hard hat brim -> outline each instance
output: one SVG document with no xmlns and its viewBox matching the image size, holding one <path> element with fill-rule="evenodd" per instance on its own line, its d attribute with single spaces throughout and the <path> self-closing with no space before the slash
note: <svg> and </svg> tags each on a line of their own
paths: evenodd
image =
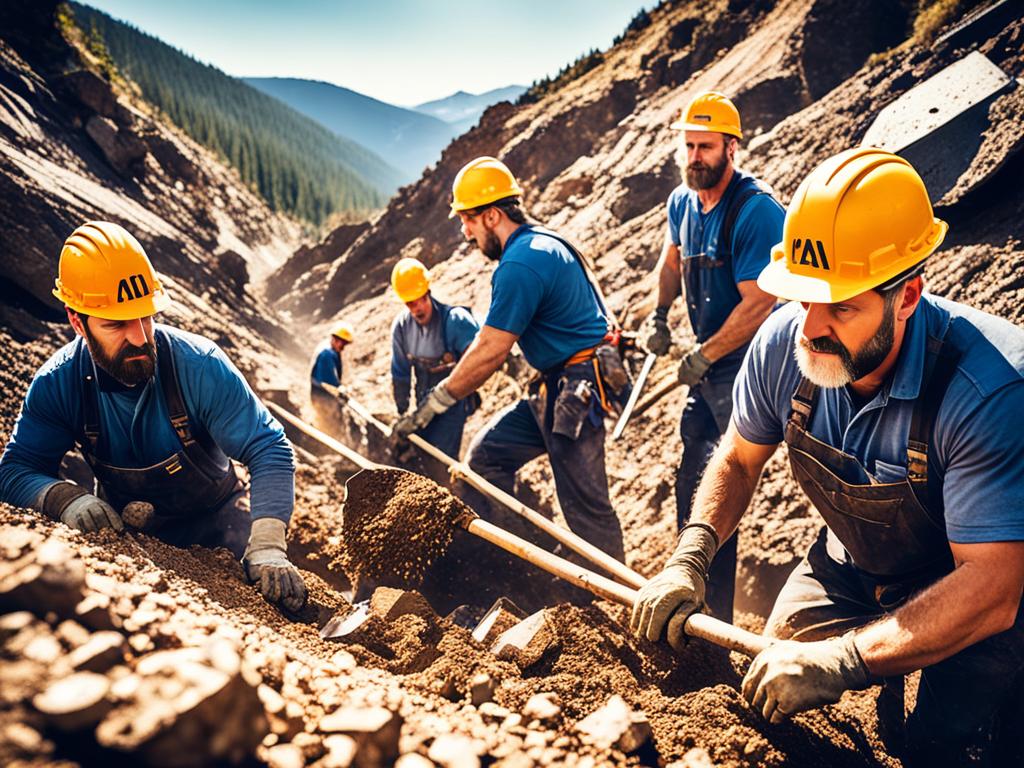
<svg viewBox="0 0 1024 768">
<path fill-rule="evenodd" d="M 53 289 L 51 293 L 66 306 L 78 313 L 97 318 L 114 321 L 125 321 L 146 318 L 167 310 L 172 306 L 173 302 L 164 289 L 153 293 L 148 301 L 139 300 L 121 305 L 111 305 L 100 307 L 77 306 L 71 302 L 57 290 Z"/>
<path fill-rule="evenodd" d="M 679 120 L 670 124 L 670 129 L 678 131 L 697 131 L 721 133 L 733 136 L 738 139 L 742 139 L 742 131 L 736 129 L 732 126 L 719 124 L 695 123 L 688 123 L 683 120 Z"/>
<path fill-rule="evenodd" d="M 774 258 L 762 271 L 757 278 L 757 284 L 760 289 L 781 299 L 800 302 L 829 304 L 843 301 L 860 292 L 856 290 L 838 291 L 825 279 L 793 274 L 788 270 L 785 258 Z"/>
</svg>

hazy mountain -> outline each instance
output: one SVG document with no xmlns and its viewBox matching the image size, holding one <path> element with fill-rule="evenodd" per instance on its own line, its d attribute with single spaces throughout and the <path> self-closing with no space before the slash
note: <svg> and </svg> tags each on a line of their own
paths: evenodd
<svg viewBox="0 0 1024 768">
<path fill-rule="evenodd" d="M 413 108 L 418 112 L 435 117 L 454 126 L 459 135 L 475 125 L 486 108 L 501 101 L 514 101 L 527 89 L 523 86 L 512 85 L 495 89 L 479 94 L 471 94 L 464 91 L 459 91 L 447 97 L 418 105 Z"/>
<path fill-rule="evenodd" d="M 420 112 L 395 106 L 342 87 L 324 82 L 290 78 L 245 78 L 246 83 L 283 102 L 341 136 L 349 138 L 369 148 L 402 171 L 405 182 L 418 179 L 426 167 L 436 162 L 449 142 L 462 131 L 442 120 Z"/>
<path fill-rule="evenodd" d="M 116 70 L 139 85 L 142 95 L 195 140 L 224 157 L 238 171 L 244 181 L 256 188 L 275 210 L 286 211 L 317 224 L 337 210 L 370 210 L 383 204 L 403 180 L 402 173 L 367 148 L 334 133 L 290 107 L 210 65 L 204 64 L 154 37 L 92 8 L 73 3 L 74 16 L 88 36 L 93 53 L 111 61 Z"/>
</svg>

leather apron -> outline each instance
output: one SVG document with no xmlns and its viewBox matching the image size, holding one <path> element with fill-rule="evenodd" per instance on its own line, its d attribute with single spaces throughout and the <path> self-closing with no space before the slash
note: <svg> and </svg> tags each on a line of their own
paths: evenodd
<svg viewBox="0 0 1024 768">
<path fill-rule="evenodd" d="M 923 390 L 915 404 L 907 447 L 908 476 L 899 482 L 877 483 L 857 459 L 813 437 L 808 430 L 819 389 L 803 377 L 792 399 L 792 409 L 785 432 L 791 468 L 797 481 L 851 557 L 854 565 L 876 583 L 875 596 L 880 603 L 899 604 L 915 590 L 953 570 L 953 558 L 945 530 L 940 480 L 928 471 L 929 449 L 936 415 L 960 355 L 945 342 L 929 337 L 923 379 Z"/>
<path fill-rule="evenodd" d="M 212 513 L 224 505 L 230 497 L 243 487 L 231 462 L 202 428 L 193 429 L 184 405 L 170 344 L 163 332 L 157 329 L 156 335 L 158 379 L 171 424 L 183 447 L 165 459 L 151 466 L 142 468 L 119 467 L 101 459 L 97 453 L 101 431 L 98 390 L 91 360 L 82 379 L 82 388 L 85 422 L 78 446 L 96 477 L 101 495 L 119 511 L 130 501 L 147 501 L 153 505 L 158 524 L 161 519 L 174 518 L 182 520 Z"/>
</svg>

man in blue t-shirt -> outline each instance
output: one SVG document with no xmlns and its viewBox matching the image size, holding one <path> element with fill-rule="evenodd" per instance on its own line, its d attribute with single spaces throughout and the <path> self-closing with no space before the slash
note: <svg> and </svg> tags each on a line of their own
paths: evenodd
<svg viewBox="0 0 1024 768">
<path fill-rule="evenodd" d="M 678 530 L 689 520 L 693 495 L 709 458 L 729 423 L 732 385 L 750 339 L 774 307 L 775 298 L 758 287 L 755 279 L 769 260 L 770 249 L 781 237 L 784 211 L 764 185 L 732 164 L 742 134 L 739 115 L 729 98 L 711 91 L 694 98 L 673 128 L 683 132 L 686 182 L 672 191 L 667 204 L 668 227 L 659 265 L 658 303 L 647 347 L 653 354 L 666 355 L 671 345 L 671 334 L 667 321 L 669 309 L 685 282 L 685 298 L 695 341 L 684 349 L 678 375 L 681 383 L 690 387 L 680 424 L 683 451 L 676 475 L 675 488 Z M 713 614 L 726 621 L 732 621 L 736 563 L 736 537 L 723 544 L 709 578 L 707 601 Z"/>
<path fill-rule="evenodd" d="M 313 360 L 310 376 L 310 400 L 321 424 L 330 428 L 337 424 L 339 417 L 338 409 L 347 402 L 348 396 L 341 382 L 343 373 L 343 350 L 354 341 L 354 334 L 351 324 L 341 321 L 332 331 L 330 337 L 319 344 L 314 352 Z"/>
<path fill-rule="evenodd" d="M 736 530 L 767 460 L 784 440 L 794 476 L 828 526 L 787 580 L 768 619 L 765 634 L 778 639 L 752 661 L 741 690 L 752 706 L 773 722 L 839 699 L 843 692 L 885 681 L 878 707 L 885 723 L 903 728 L 903 675 L 921 669 L 916 705 L 905 722 L 906 765 L 959 765 L 976 746 L 992 752 L 979 764 L 1021 765 L 1024 757 L 1019 731 L 1024 695 L 1024 445 L 1024 330 L 991 315 L 922 293 L 924 260 L 940 246 L 948 226 L 934 217 L 923 182 L 906 160 L 869 146 L 840 153 L 816 167 L 798 189 L 785 218 L 784 236 L 758 280 L 764 290 L 793 302 L 774 314 L 755 335 L 735 385 L 733 419 L 697 490 L 693 515 L 665 569 L 640 590 L 631 622 L 638 633 L 655 641 L 667 624 L 669 642 L 679 645 L 687 615 L 700 607 L 708 566 L 718 545 Z"/>
<path fill-rule="evenodd" d="M 285 536 L 294 501 L 294 454 L 280 424 L 275 421 L 222 351 L 210 340 L 153 322 L 153 316 L 172 304 L 140 243 L 121 226 L 108 222 L 89 222 L 76 229 L 63 245 L 54 295 L 63 302 L 76 338 L 57 352 L 36 373 L 0 462 L 0 501 L 33 509 L 86 533 L 105 528 L 121 530 L 126 522 L 175 545 L 224 546 L 233 552 L 267 600 L 294 611 L 305 605 L 306 589 L 298 569 L 288 560 Z M 97 481 L 87 488 L 58 478 L 61 459 L 77 444 Z M 231 458 L 246 465 L 251 479 L 247 487 L 237 477 Z"/>
<path fill-rule="evenodd" d="M 557 236 L 529 225 L 519 202 L 523 192 L 507 167 L 495 158 L 481 157 L 463 167 L 453 185 L 452 217 L 458 215 L 464 236 L 476 244 L 487 257 L 500 263 L 493 274 L 491 304 L 482 330 L 447 378 L 437 384 L 414 413 L 395 427 L 402 434 L 427 425 L 432 419 L 477 390 L 503 363 L 516 341 L 528 363 L 538 371 L 528 397 L 502 411 L 473 439 L 466 459 L 471 468 L 511 494 L 517 469 L 535 457 L 548 453 L 563 515 L 572 531 L 622 561 L 624 557 L 621 527 L 609 500 L 604 457 L 604 418 L 608 395 L 606 385 L 598 376 L 595 351 L 610 330 L 607 314 L 577 254 Z M 473 503 L 484 516 L 498 513 L 474 494 Z M 501 523 L 518 529 L 518 517 Z"/>
<path fill-rule="evenodd" d="M 430 287 L 430 274 L 422 263 L 412 258 L 403 258 L 397 262 L 392 272 L 391 283 L 393 292 L 406 308 L 392 323 L 392 352 L 391 371 L 393 396 L 400 418 L 408 412 L 415 373 L 415 406 L 421 405 L 433 387 L 446 378 L 479 332 L 480 326 L 470 310 L 465 307 L 447 305 L 434 297 Z M 468 397 L 436 418 L 416 433 L 454 459 L 459 457 L 466 418 L 476 409 L 477 397 Z"/>
</svg>

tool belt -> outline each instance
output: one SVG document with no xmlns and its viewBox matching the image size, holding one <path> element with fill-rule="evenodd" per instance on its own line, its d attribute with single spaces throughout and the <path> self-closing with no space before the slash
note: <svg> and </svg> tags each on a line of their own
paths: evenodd
<svg viewBox="0 0 1024 768">
<path fill-rule="evenodd" d="M 580 364 L 589 363 L 593 366 L 597 390 L 601 407 L 606 415 L 610 415 L 620 413 L 629 396 L 632 386 L 632 377 L 623 360 L 626 351 L 636 347 L 635 337 L 624 333 L 618 328 L 607 334 L 599 345 L 578 351 L 563 363 L 535 374 L 531 383 L 539 382 L 539 394 L 543 399 L 546 388 L 546 382 L 567 368 Z"/>
</svg>

